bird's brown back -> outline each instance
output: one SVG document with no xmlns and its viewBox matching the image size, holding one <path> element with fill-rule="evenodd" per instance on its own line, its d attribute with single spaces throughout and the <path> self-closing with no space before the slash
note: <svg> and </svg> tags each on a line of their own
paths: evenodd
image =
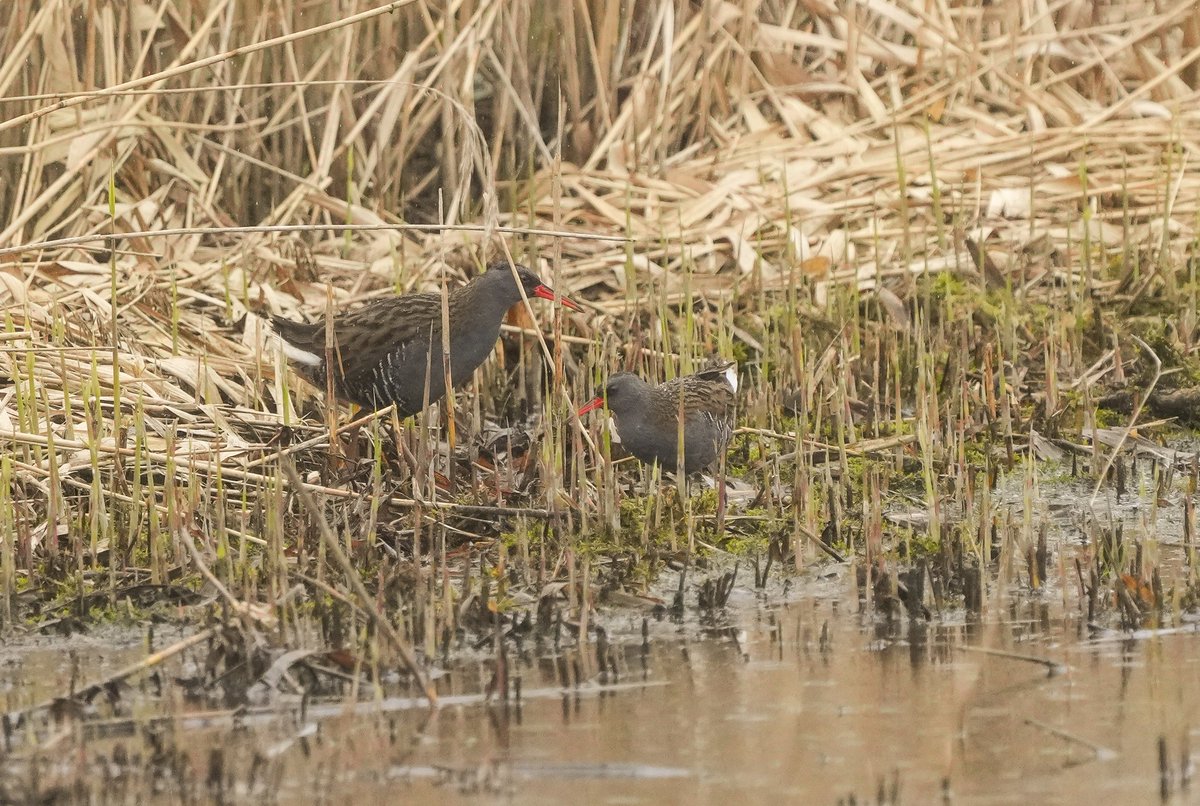
<svg viewBox="0 0 1200 806">
<path fill-rule="evenodd" d="M 685 415 L 703 415 L 718 421 L 732 423 L 735 417 L 736 395 L 725 374 L 728 369 L 733 366 L 732 362 L 722 362 L 718 365 L 706 366 L 694 375 L 682 376 L 665 382 L 654 388 L 655 397 L 662 401 L 659 405 L 668 405 L 678 412 L 681 390 L 683 398 L 683 408 Z"/>
</svg>

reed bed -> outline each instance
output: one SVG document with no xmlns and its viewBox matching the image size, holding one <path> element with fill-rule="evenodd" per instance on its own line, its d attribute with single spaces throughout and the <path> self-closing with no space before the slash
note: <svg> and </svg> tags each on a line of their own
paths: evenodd
<svg viewBox="0 0 1200 806">
<path fill-rule="evenodd" d="M 1148 398 L 1186 379 L 1196 348 L 1200 28 L 1191 2 L 1029 4 L 760 2 L 342 2 L 99 4 L 71 0 L 11 4 L 0 24 L 0 265 L 2 622 L 9 629 L 47 616 L 104 617 L 142 586 L 216 606 L 302 643 L 314 623 L 332 645 L 370 633 L 429 660 L 448 650 L 454 635 L 493 628 L 550 600 L 586 637 L 590 602 L 619 593 L 653 606 L 646 582 L 666 563 L 724 549 L 749 555 L 763 578 L 774 562 L 798 569 L 838 551 L 864 569 L 863 590 L 885 601 L 907 601 L 887 567 L 924 544 L 939 606 L 985 606 L 978 569 L 1008 568 L 1031 584 L 1075 578 L 1068 558 L 1048 564 L 1035 491 L 1045 458 L 1085 479 L 1094 500 L 1143 446 L 1126 426 L 1146 420 Z M 413 422 L 336 408 L 289 373 L 265 323 L 269 315 L 312 316 L 386 294 L 454 285 L 503 252 L 533 266 L 587 314 L 515 309 L 495 357 L 450 401 Z M 718 530 L 710 496 L 650 496 L 660 479 L 615 462 L 603 429 L 572 414 L 611 370 L 630 368 L 660 379 L 691 370 L 714 351 L 740 361 L 740 432 L 726 467 L 742 495 Z M 1139 622 L 1157 559 L 1146 530 L 1078 562 L 1081 600 Z M 1195 482 L 1176 455 L 1152 458 L 1167 492 Z M 1023 505 L 994 501 L 992 487 L 1002 474 L 1028 477 Z M 897 499 L 921 508 L 918 528 L 885 518 Z M 1132 396 L 1119 416 L 1099 407 L 1114 389 Z M 708 581 L 704 601 L 721 603 L 729 581 Z"/>
</svg>

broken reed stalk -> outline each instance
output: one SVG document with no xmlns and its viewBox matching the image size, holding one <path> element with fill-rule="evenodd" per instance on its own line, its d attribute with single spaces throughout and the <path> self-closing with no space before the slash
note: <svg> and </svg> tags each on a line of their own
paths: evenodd
<svg viewBox="0 0 1200 806">
<path fill-rule="evenodd" d="M 139 53 L 141 34 L 106 44 L 135 79 L 125 82 L 70 54 L 51 62 L 29 41 L 0 56 L 0 162 L 15 180 L 0 188 L 0 218 L 19 223 L 1 252 L 2 351 L 16 395 L 0 409 L 0 435 L 20 431 L 11 501 L 22 515 L 6 532 L 68 523 L 59 488 L 80 489 L 50 451 L 90 450 L 96 546 L 117 527 L 109 512 L 146 497 L 153 544 L 191 512 L 197 488 L 244 519 L 284 484 L 259 468 L 330 440 L 324 437 L 242 461 L 243 429 L 292 420 L 286 372 L 265 362 L 267 314 L 321 311 L 327 283 L 339 309 L 387 292 L 430 288 L 432 275 L 514 246 L 492 236 L 515 235 L 531 257 L 548 259 L 556 290 L 587 298 L 587 314 L 555 318 L 551 406 L 568 405 L 609 370 L 634 368 L 661 380 L 709 350 L 736 353 L 745 371 L 736 473 L 758 490 L 757 508 L 792 508 L 797 549 L 827 524 L 857 516 L 864 489 L 878 513 L 894 479 L 921 461 L 929 506 L 970 484 L 966 457 L 986 439 L 1004 443 L 1008 470 L 1024 445 L 1030 400 L 1124 372 L 1118 343 L 1108 364 L 1094 360 L 1081 325 L 1090 305 L 1124 311 L 1152 300 L 1195 319 L 1193 272 L 1200 179 L 1186 168 L 1196 72 L 1186 3 L 1146 16 L 1031 18 L 984 9 L 980 19 L 900 0 L 906 14 L 861 13 L 849 33 L 836 14 L 809 4 L 745 6 L 735 24 L 705 5 L 635 4 L 598 24 L 582 6 L 568 11 L 583 40 L 506 48 L 527 29 L 528 4 L 482 4 L 468 17 L 397 6 L 393 18 L 356 0 L 326 25 L 290 33 L 264 4 L 239 4 L 261 27 L 230 25 L 220 53 L 210 53 L 214 18 L 177 14 L 181 35 L 155 42 L 164 71 Z M 519 510 L 439 501 L 421 468 L 426 495 L 390 499 L 394 506 L 489 516 L 520 515 L 631 530 L 648 549 L 667 520 L 659 497 L 623 507 L 612 463 L 597 461 L 591 433 L 571 417 L 568 429 L 553 421 L 539 457 L 542 471 Z M 855 95 L 795 92 L 785 61 L 835 83 L 843 79 L 832 53 L 853 51 L 864 65 Z M 1032 85 L 1021 60 L 978 60 L 1002 41 L 1005 52 L 1043 54 L 1049 25 L 1068 60 L 1048 59 Z M 133 409 L 104 401 L 107 388 L 155 406 L 130 454 L 120 433 Z M 60 22 L 67 42 L 78 41 L 93 11 L 44 5 L 35 31 Z M 285 81 L 275 82 L 262 50 L 309 37 Z M 517 419 L 477 391 L 462 408 L 504 425 Z M 1137 56 L 1088 50 L 1097 34 L 1142 43 Z M 566 95 L 595 101 L 557 109 L 535 78 L 559 79 Z M 193 71 L 241 53 L 240 80 Z M 893 468 L 853 487 L 863 453 Z M 1071 311 L 1076 325 L 1028 320 L 1022 310 Z M 403 59 L 358 45 L 395 32 Z M 28 90 L 75 105 L 66 125 Z M 639 40 L 642 23 L 670 19 L 670 37 Z M 559 545 L 541 542 L 539 580 L 551 573 Z M 494 104 L 492 116 L 466 114 L 481 88 Z M 348 510 L 360 493 L 308 485 L 302 489 L 339 497 Z M 480 222 L 411 225 L 445 196 L 438 220 Z M 1181 356 L 1195 352 L 1195 328 L 1177 328 Z M 95 343 L 95 322 L 113 325 L 106 356 Z M 218 399 L 263 416 L 237 424 Z M 162 195 L 185 180 L 197 206 Z M 200 96 L 163 82 L 186 74 Z M 458 128 L 488 129 L 485 148 Z M 160 447 L 207 446 L 208 458 Z M 944 60 L 921 59 L 925 47 L 943 48 Z M 349 56 L 323 63 L 332 42 Z M 154 574 L 164 573 L 172 557 L 155 555 Z M 373 85 L 343 83 L 348 75 L 375 77 Z M 912 455 L 914 403 L 921 455 Z M 225 227 L 229 220 L 259 220 L 261 227 Z M 443 130 L 442 154 L 424 152 Z M 102 165 L 83 159 L 103 143 Z M 828 453 L 818 473 L 810 449 Z M 109 442 L 77 438 L 85 427 Z M 479 373 L 494 379 L 499 360 Z"/>
<path fill-rule="evenodd" d="M 338 223 L 316 223 L 288 225 L 223 226 L 162 228 L 155 230 L 136 230 L 114 233 L 95 233 L 24 243 L 0 248 L 0 257 L 61 248 L 103 244 L 103 252 L 118 251 L 118 242 L 155 238 L 170 238 L 180 236 L 252 235 L 259 234 L 300 234 L 318 232 L 344 233 L 397 232 L 432 233 L 455 232 L 557 238 L 584 241 L 623 243 L 629 240 L 627 236 L 598 233 L 500 225 L 392 223 L 370 224 Z M 20 338 L 15 333 L 8 338 Z"/>
<path fill-rule="evenodd" d="M 169 461 L 179 468 L 215 475 L 219 473 L 227 478 L 264 485 L 273 479 L 265 473 L 253 473 L 217 462 L 180 455 L 168 455 L 160 452 L 144 451 L 112 445 L 90 443 L 80 440 L 55 439 L 35 434 L 0 429 L 0 442 L 7 440 L 13 443 L 74 450 L 88 450 L 94 447 L 98 454 L 126 457 L 140 456 L 146 461 L 165 464 Z M 468 504 L 436 500 L 428 501 L 391 495 L 386 500 L 389 505 L 404 508 L 430 508 L 465 514 L 486 515 L 509 515 L 548 519 L 555 517 L 555 512 L 537 507 L 517 507 Z M 362 496 L 359 492 L 313 484 L 302 480 L 298 483 L 306 490 L 340 498 L 357 498 Z M 286 452 L 279 452 L 280 458 L 286 458 Z M 322 442 L 329 437 L 322 436 Z"/>
<path fill-rule="evenodd" d="M 302 481 L 290 460 L 283 460 L 282 469 L 308 511 L 311 520 L 316 523 L 319 535 L 327 553 L 334 558 L 377 631 L 385 636 L 400 656 L 405 666 L 421 688 L 431 706 L 437 707 L 438 697 L 435 689 L 418 664 L 411 648 L 388 619 L 384 618 L 372 604 L 372 598 L 366 590 L 358 573 L 343 550 L 341 544 L 326 520 L 315 499 Z"/>
</svg>

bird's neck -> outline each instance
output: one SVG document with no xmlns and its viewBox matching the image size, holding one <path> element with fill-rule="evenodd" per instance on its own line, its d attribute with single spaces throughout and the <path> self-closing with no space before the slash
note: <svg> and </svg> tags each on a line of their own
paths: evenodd
<svg viewBox="0 0 1200 806">
<path fill-rule="evenodd" d="M 508 309 L 521 299 L 517 291 L 508 284 L 498 282 L 489 274 L 452 292 L 452 301 L 463 314 L 462 325 L 465 329 L 472 329 L 501 319 Z"/>
</svg>

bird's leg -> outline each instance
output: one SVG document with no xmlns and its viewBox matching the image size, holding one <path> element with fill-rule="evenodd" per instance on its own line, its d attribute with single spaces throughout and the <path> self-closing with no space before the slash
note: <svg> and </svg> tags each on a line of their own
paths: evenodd
<svg viewBox="0 0 1200 806">
<path fill-rule="evenodd" d="M 359 439 L 362 429 L 361 423 L 353 423 L 341 429 L 337 432 L 339 444 L 342 448 L 342 455 L 348 467 L 355 467 L 362 456 L 362 451 Z M 361 409 L 354 405 L 350 416 L 352 421 L 357 420 Z"/>
<path fill-rule="evenodd" d="M 349 451 L 353 449 L 353 441 L 347 441 L 348 435 L 351 439 L 356 433 L 340 428 L 339 415 L 336 404 L 331 402 L 332 398 L 327 397 L 325 413 L 329 436 L 328 443 L 329 449 L 325 456 L 325 479 L 340 479 L 357 457 Z"/>
</svg>

